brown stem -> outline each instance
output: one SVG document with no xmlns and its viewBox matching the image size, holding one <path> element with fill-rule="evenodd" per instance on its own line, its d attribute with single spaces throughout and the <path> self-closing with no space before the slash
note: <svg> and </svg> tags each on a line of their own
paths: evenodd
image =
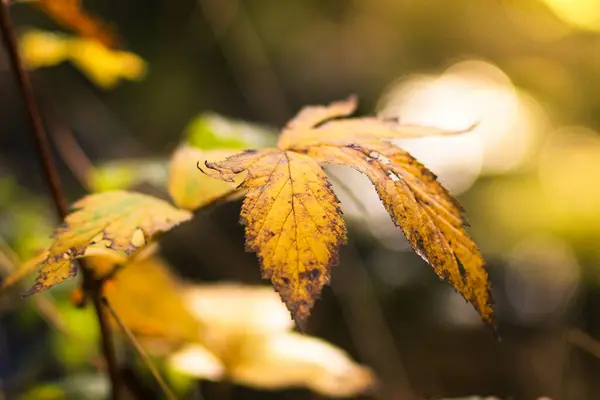
<svg viewBox="0 0 600 400">
<path fill-rule="evenodd" d="M 177 400 L 177 398 L 165 381 L 149 356 L 135 336 L 122 320 L 116 311 L 111 305 L 106 297 L 102 297 L 101 301 L 104 306 L 111 314 L 114 319 L 139 355 L 157 382 L 163 393 L 168 400 Z"/>
<path fill-rule="evenodd" d="M 57 213 L 62 220 L 68 214 L 68 203 L 64 194 L 59 174 L 53 160 L 49 139 L 44 128 L 41 116 L 28 75 L 25 70 L 20 55 L 9 11 L 9 4 L 7 0 L 2 0 L 0 6 L 0 29 L 4 46 L 8 54 L 11 67 L 16 77 L 24 101 L 31 126 L 37 155 L 42 164 L 44 177 L 48 184 Z M 112 386 L 112 398 L 116 400 L 120 399 L 120 380 L 118 367 L 111 334 L 102 309 L 101 298 L 102 282 L 95 279 L 90 271 L 81 265 L 78 269 L 82 274 L 84 287 L 89 290 L 98 319 L 101 335 L 102 349 Z"/>
</svg>

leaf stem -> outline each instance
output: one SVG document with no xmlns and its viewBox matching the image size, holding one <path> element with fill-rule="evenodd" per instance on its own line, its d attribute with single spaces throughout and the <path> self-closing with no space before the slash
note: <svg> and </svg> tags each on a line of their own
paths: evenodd
<svg viewBox="0 0 600 400">
<path fill-rule="evenodd" d="M 3 44 L 8 54 L 11 68 L 16 77 L 19 88 L 24 101 L 27 114 L 32 130 L 36 152 L 41 163 L 44 177 L 49 187 L 58 216 L 63 220 L 68 212 L 68 203 L 64 194 L 60 177 L 54 162 L 48 136 L 44 128 L 40 111 L 34 95 L 31 83 L 23 65 L 19 52 L 12 22 L 10 16 L 8 0 L 1 0 L 0 9 L 0 28 Z M 112 400 L 120 400 L 120 376 L 111 333 L 102 310 L 101 293 L 103 282 L 96 280 L 91 273 L 83 264 L 77 269 L 82 272 L 84 288 L 88 289 L 93 301 L 98 320 L 101 336 L 102 349 L 112 387 Z"/>
<path fill-rule="evenodd" d="M 103 305 L 110 313 L 119 326 L 122 331 L 129 340 L 144 362 L 159 385 L 165 396 L 169 400 L 177 400 L 175 395 L 163 379 L 158 370 L 140 343 L 128 327 L 124 323 L 114 308 L 110 304 L 106 297 L 102 297 L 101 301 Z"/>
</svg>

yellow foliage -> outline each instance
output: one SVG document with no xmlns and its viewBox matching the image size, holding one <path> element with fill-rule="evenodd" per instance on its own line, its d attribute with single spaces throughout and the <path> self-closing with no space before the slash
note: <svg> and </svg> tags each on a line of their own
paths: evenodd
<svg viewBox="0 0 600 400">
<path fill-rule="evenodd" d="M 440 278 L 446 279 L 479 313 L 485 322 L 493 324 L 490 286 L 483 259 L 476 246 L 463 228 L 462 208 L 437 181 L 435 176 L 409 154 L 388 141 L 396 138 L 459 133 L 426 127 L 399 125 L 397 121 L 374 118 L 338 118 L 350 115 L 356 109 L 356 98 L 352 98 L 326 106 L 306 107 L 284 128 L 276 149 L 243 152 L 218 162 L 205 162 L 206 167 L 219 173 L 221 179 L 231 182 L 245 172 L 242 187 L 248 190 L 241 212 L 241 222 L 246 225 L 246 246 L 257 253 L 262 265 L 263 277 L 270 278 L 296 320 L 306 319 L 324 284 L 329 283 L 331 266 L 336 263 L 339 246 L 346 241 L 346 231 L 337 200 L 320 166 L 330 163 L 351 166 L 368 176 L 392 219 L 403 231 L 414 250 L 433 267 Z"/>
<path fill-rule="evenodd" d="M 248 250 L 256 251 L 262 263 L 262 277 L 269 278 L 296 319 L 301 321 L 307 317 L 323 286 L 329 282 L 331 266 L 337 261 L 337 252 L 340 245 L 346 241 L 346 230 L 341 214 L 338 200 L 328 184 L 325 173 L 315 160 L 305 155 L 293 152 L 269 149 L 255 152 L 247 152 L 232 156 L 225 161 L 206 164 L 231 180 L 236 173 L 248 171 L 242 187 L 248 190 L 241 212 L 241 218 L 246 227 L 246 242 Z"/>
<path fill-rule="evenodd" d="M 375 384 L 375 377 L 369 368 L 356 364 L 344 351 L 318 338 L 291 332 L 292 325 L 286 309 L 273 291 L 266 287 L 229 284 L 193 285 L 183 291 L 183 297 L 186 304 L 202 324 L 200 344 L 189 344 L 171 355 L 168 362 L 172 368 L 198 378 L 214 380 L 227 379 L 235 383 L 262 389 L 279 389 L 293 387 L 306 387 L 329 397 L 344 397 L 360 394 Z"/>
<path fill-rule="evenodd" d="M 95 84 L 105 89 L 113 88 L 121 79 L 136 80 L 142 79 L 145 75 L 147 67 L 145 62 L 138 56 L 129 52 L 110 49 L 100 42 L 94 39 L 68 36 L 39 30 L 29 30 L 20 37 L 20 49 L 26 66 L 33 69 L 55 65 L 67 60 L 71 62 L 78 68 Z"/>
<path fill-rule="evenodd" d="M 215 179 L 199 174 L 196 165 L 198 159 L 206 159 L 212 161 L 218 161 L 239 152 L 239 150 L 208 150 L 204 151 L 188 146 L 182 146 L 174 152 L 170 162 L 169 169 L 168 191 L 174 202 L 178 207 L 192 211 L 230 194 L 229 198 L 240 195 L 235 193 L 236 188 L 243 180 L 239 178 L 233 182 L 226 182 Z"/>
<path fill-rule="evenodd" d="M 120 79 L 137 80 L 141 79 L 145 76 L 146 70 L 146 64 L 140 57 L 132 53 L 124 51 L 117 51 L 109 49 L 99 42 L 88 39 L 79 39 L 70 43 L 70 58 L 71 62 L 87 75 L 90 80 L 101 87 L 107 89 L 112 87 L 118 83 Z"/>
<path fill-rule="evenodd" d="M 65 35 L 52 32 L 48 32 L 39 30 L 28 30 L 20 36 L 19 43 L 21 56 L 25 65 L 31 68 L 36 68 L 52 66 L 60 63 L 66 60 L 69 54 L 69 41 Z"/>
<path fill-rule="evenodd" d="M 74 204 L 74 211 L 66 217 L 64 224 L 55 230 L 53 237 L 54 241 L 48 250 L 48 255 L 41 265 L 38 278 L 27 294 L 32 294 L 49 288 L 76 274 L 75 259 L 85 256 L 87 251 L 100 251 L 102 256 L 112 255 L 115 262 L 123 262 L 133 253 L 144 246 L 156 233 L 166 231 L 178 224 L 191 218 L 191 213 L 173 207 L 165 201 L 149 196 L 137 193 L 122 191 L 112 191 L 87 196 Z"/>
<path fill-rule="evenodd" d="M 163 260 L 158 257 L 154 256 L 136 260 L 127 264 L 125 268 L 117 272 L 110 285 L 105 290 L 105 295 L 125 325 L 135 334 L 150 337 L 158 337 L 176 341 L 196 341 L 199 336 L 200 328 L 200 323 L 186 307 L 180 294 L 179 284 L 169 272 L 168 267 Z M 109 316 L 108 320 L 114 321 Z"/>
</svg>

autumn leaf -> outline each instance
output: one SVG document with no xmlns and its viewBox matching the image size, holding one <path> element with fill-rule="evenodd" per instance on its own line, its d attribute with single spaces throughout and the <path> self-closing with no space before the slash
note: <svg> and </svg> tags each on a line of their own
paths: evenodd
<svg viewBox="0 0 600 400">
<path fill-rule="evenodd" d="M 74 211 L 66 217 L 64 224 L 55 230 L 52 244 L 49 248 L 47 257 L 41 264 L 39 274 L 34 285 L 25 295 L 29 295 L 49 288 L 75 275 L 76 273 L 75 259 L 88 255 L 88 251 L 93 254 L 97 254 L 98 248 L 124 260 L 146 244 L 156 233 L 166 231 L 178 224 L 191 218 L 190 212 L 175 208 L 165 201 L 142 194 L 124 191 L 113 191 L 86 196 L 74 204 Z"/>
<path fill-rule="evenodd" d="M 134 53 L 112 49 L 95 39 L 68 35 L 34 29 L 30 29 L 24 32 L 19 39 L 19 47 L 26 67 L 32 69 L 56 65 L 65 61 L 69 61 L 98 86 L 104 89 L 110 89 L 119 83 L 122 79 L 133 80 L 140 80 L 145 76 L 147 68 L 145 61 Z"/>
<path fill-rule="evenodd" d="M 82 0 L 36 0 L 31 3 L 41 10 L 59 24 L 74 31 L 82 36 L 95 39 L 107 46 L 111 47 L 116 44 L 117 38 L 111 28 L 100 19 L 91 15 L 84 10 L 82 6 Z"/>
<path fill-rule="evenodd" d="M 205 151 L 186 146 L 184 145 L 177 149 L 172 156 L 169 167 L 168 191 L 175 204 L 181 208 L 192 211 L 223 197 L 232 198 L 240 195 L 241 191 L 236 192 L 236 188 L 242 181 L 241 177 L 237 177 L 233 182 L 226 182 L 216 179 L 210 177 L 210 169 L 207 176 L 198 173 L 196 165 L 198 159 L 205 159 L 213 161 L 221 160 L 231 155 L 235 154 L 240 151 L 223 149 L 219 150 L 209 150 Z M 213 170 L 212 173 L 217 174 Z"/>
<path fill-rule="evenodd" d="M 167 364 L 177 371 L 202 379 L 216 380 L 225 378 L 231 382 L 255 388 L 271 390 L 295 387 L 305 387 L 328 397 L 347 397 L 359 395 L 375 385 L 376 379 L 372 370 L 357 363 L 343 350 L 319 338 L 293 332 L 293 323 L 289 317 L 289 312 L 272 289 L 265 286 L 252 286 L 229 283 L 190 285 L 182 290 L 182 296 L 186 305 L 202 324 L 200 343 L 190 343 L 169 356 Z M 223 366 L 220 370 L 219 363 Z"/>
<path fill-rule="evenodd" d="M 448 281 L 479 313 L 485 322 L 493 324 L 490 285 L 482 256 L 465 230 L 461 207 L 437 181 L 435 175 L 406 152 L 388 141 L 399 138 L 454 134 L 459 131 L 445 131 L 429 127 L 403 126 L 396 121 L 374 118 L 346 118 L 356 109 L 356 99 L 352 98 L 325 106 L 306 107 L 284 128 L 276 148 L 243 152 L 219 162 L 205 162 L 206 167 L 219 173 L 221 179 L 231 182 L 240 174 L 246 173 L 241 187 L 248 190 L 241 212 L 241 221 L 246 227 L 246 248 L 259 254 L 264 279 L 269 277 L 296 320 L 305 319 L 324 285 L 329 282 L 331 268 L 336 262 L 340 245 L 346 242 L 346 231 L 337 200 L 321 167 L 326 164 L 339 164 L 352 167 L 363 173 L 372 181 L 380 198 L 395 224 L 401 228 L 414 250 L 433 267 L 439 277 Z"/>
<path fill-rule="evenodd" d="M 324 172 L 317 162 L 309 156 L 291 151 L 269 149 L 244 152 L 217 163 L 206 162 L 206 166 L 219 172 L 221 177 L 231 182 L 243 171 L 248 172 L 241 187 L 248 190 L 241 212 L 241 219 L 246 228 L 246 248 L 257 253 L 262 265 L 263 277 L 270 279 L 292 313 L 295 319 L 302 320 L 306 318 L 325 284 L 329 283 L 331 266 L 336 263 L 339 245 L 346 242 L 346 228 L 342 218 L 338 200 L 330 187 Z"/>
<path fill-rule="evenodd" d="M 123 322 L 134 334 L 147 337 L 164 338 L 174 342 L 183 342 L 196 341 L 199 336 L 201 324 L 186 307 L 180 292 L 180 284 L 170 272 L 169 267 L 164 260 L 156 256 L 152 256 L 128 262 L 125 267 L 118 271 L 105 287 L 105 295 Z"/>
</svg>

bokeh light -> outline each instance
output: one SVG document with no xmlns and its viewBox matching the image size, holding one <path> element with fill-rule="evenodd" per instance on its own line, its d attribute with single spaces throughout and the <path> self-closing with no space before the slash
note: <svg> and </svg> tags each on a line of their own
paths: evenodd
<svg viewBox="0 0 600 400">
<path fill-rule="evenodd" d="M 393 85 L 383 100 L 381 107 L 381 115 L 398 117 L 402 123 L 436 126 L 448 129 L 464 129 L 474 123 L 479 123 L 472 132 L 454 137 L 437 137 L 396 141 L 399 145 L 410 152 L 437 174 L 443 182 L 455 195 L 468 189 L 481 173 L 490 174 L 506 173 L 517 169 L 529 158 L 544 126 L 545 116 L 535 100 L 513 86 L 507 75 L 495 65 L 480 60 L 470 60 L 457 63 L 440 75 L 417 76 Z"/>
<path fill-rule="evenodd" d="M 600 30 L 600 3 L 596 0 L 542 0 L 559 18 L 572 25 L 583 29 L 596 31 Z"/>
</svg>

